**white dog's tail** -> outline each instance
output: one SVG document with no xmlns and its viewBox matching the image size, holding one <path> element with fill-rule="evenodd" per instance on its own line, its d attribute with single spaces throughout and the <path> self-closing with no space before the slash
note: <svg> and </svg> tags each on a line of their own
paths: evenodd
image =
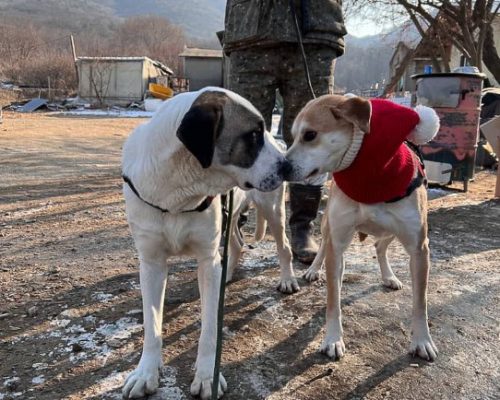
<svg viewBox="0 0 500 400">
<path fill-rule="evenodd" d="M 267 222 L 263 215 L 261 214 L 263 213 L 256 209 L 256 227 L 254 237 L 254 242 L 257 243 L 264 239 L 267 227 Z"/>
</svg>

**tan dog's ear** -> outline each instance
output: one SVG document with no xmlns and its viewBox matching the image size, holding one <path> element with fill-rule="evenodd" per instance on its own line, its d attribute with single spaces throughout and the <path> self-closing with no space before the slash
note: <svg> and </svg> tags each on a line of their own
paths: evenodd
<svg viewBox="0 0 500 400">
<path fill-rule="evenodd" d="M 330 107 L 331 111 L 336 118 L 344 119 L 356 125 L 365 133 L 369 133 L 370 127 L 371 109 L 371 105 L 368 100 L 358 97 L 352 97 L 335 106 Z"/>
</svg>

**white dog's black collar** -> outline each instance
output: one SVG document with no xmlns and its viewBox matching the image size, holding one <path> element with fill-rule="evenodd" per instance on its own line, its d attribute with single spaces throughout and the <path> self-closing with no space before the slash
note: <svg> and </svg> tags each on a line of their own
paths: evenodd
<svg viewBox="0 0 500 400">
<path fill-rule="evenodd" d="M 169 213 L 169 210 L 162 208 L 143 199 L 133 184 L 130 178 L 123 174 L 122 177 L 125 183 L 127 183 L 136 196 L 142 201 L 148 205 L 164 213 Z M 211 204 L 215 196 L 208 196 L 194 209 L 182 211 L 182 213 L 193 212 L 202 212 L 208 208 Z"/>
</svg>

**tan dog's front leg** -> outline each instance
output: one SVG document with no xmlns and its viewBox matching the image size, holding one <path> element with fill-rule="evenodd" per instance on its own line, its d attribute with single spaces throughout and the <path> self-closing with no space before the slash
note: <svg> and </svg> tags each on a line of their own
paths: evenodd
<svg viewBox="0 0 500 400">
<path fill-rule="evenodd" d="M 345 346 L 343 340 L 343 333 L 341 319 L 341 300 L 340 296 L 341 292 L 342 279 L 344 270 L 344 263 L 343 254 L 352 239 L 353 232 L 343 232 L 338 228 L 335 234 L 330 230 L 331 241 L 325 241 L 325 263 L 327 287 L 326 329 L 325 337 L 321 346 L 320 351 L 332 358 L 337 359 L 343 357 L 345 352 Z"/>
<path fill-rule="evenodd" d="M 417 355 L 432 362 L 437 357 L 438 351 L 431 337 L 428 326 L 427 307 L 427 288 L 430 263 L 428 240 L 426 237 L 421 244 L 410 252 L 410 265 L 412 280 L 413 301 L 412 320 L 411 328 L 412 332 L 410 351 L 413 355 Z"/>
</svg>

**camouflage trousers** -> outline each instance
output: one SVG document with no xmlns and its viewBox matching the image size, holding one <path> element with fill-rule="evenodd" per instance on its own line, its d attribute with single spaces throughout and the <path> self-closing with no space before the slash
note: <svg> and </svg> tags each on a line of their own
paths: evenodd
<svg viewBox="0 0 500 400">
<path fill-rule="evenodd" d="M 228 81 L 229 89 L 241 95 L 250 101 L 262 114 L 266 122 L 267 128 L 271 129 L 272 112 L 275 105 L 276 89 L 280 92 L 284 102 L 283 117 L 283 137 L 289 147 L 292 143 L 291 129 L 294 119 L 301 109 L 312 97 L 307 83 L 302 56 L 298 45 L 291 43 L 273 47 L 262 47 L 233 51 L 230 55 L 230 61 Z M 334 49 L 318 45 L 306 45 L 305 49 L 311 81 L 316 96 L 333 93 L 333 76 L 336 54 Z"/>
</svg>

